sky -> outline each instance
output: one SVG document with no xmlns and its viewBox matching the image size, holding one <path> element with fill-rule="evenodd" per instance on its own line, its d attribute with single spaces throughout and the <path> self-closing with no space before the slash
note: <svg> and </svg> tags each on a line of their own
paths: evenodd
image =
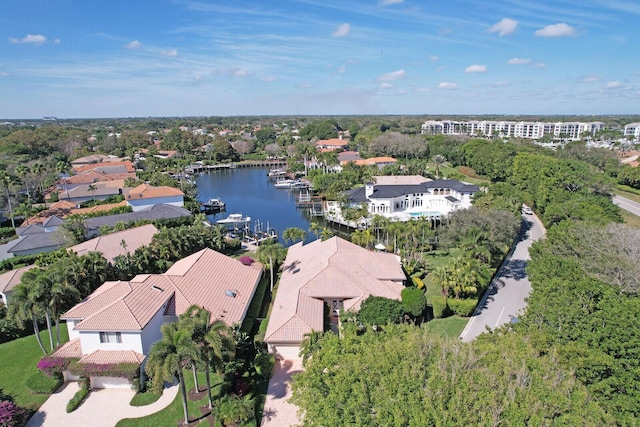
<svg viewBox="0 0 640 427">
<path fill-rule="evenodd" d="M 529 114 L 640 114 L 640 0 L 260 0 L 195 1 L 183 0 L 0 0 L 0 119 L 26 119 L 53 116 L 65 118 L 268 115 L 329 115 L 410 114 L 424 115 Z"/>
</svg>

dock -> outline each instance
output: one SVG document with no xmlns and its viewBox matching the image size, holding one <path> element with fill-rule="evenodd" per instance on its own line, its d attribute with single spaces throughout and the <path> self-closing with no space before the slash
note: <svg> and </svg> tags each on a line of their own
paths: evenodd
<svg viewBox="0 0 640 427">
<path fill-rule="evenodd" d="M 211 165 L 197 164 L 192 164 L 185 167 L 185 173 L 190 174 L 205 172 L 209 171 L 224 170 L 251 167 L 286 167 L 286 160 L 266 160 L 264 161 L 250 161 L 242 162 L 222 163 Z"/>
</svg>

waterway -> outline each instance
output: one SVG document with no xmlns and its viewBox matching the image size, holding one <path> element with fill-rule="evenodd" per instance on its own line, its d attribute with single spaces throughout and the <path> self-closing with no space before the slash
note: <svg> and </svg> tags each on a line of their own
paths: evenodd
<svg viewBox="0 0 640 427">
<path fill-rule="evenodd" d="M 257 221 L 265 231 L 269 227 L 275 229 L 280 237 L 285 228 L 296 227 L 305 230 L 309 235 L 307 242 L 316 238 L 309 230 L 311 218 L 307 208 L 296 208 L 296 196 L 299 192 L 286 189 L 276 189 L 271 181 L 267 178 L 268 168 L 250 168 L 226 169 L 201 173 L 196 179 L 199 201 L 206 201 L 215 197 L 221 198 L 226 204 L 226 211 L 207 216 L 211 224 L 233 213 L 240 213 L 251 218 L 251 229 L 253 230 Z M 281 236 L 280 242 L 285 244 Z"/>
</svg>

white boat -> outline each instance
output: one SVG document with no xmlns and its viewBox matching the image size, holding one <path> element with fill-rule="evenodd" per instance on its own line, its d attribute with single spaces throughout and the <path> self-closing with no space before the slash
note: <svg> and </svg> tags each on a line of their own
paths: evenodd
<svg viewBox="0 0 640 427">
<path fill-rule="evenodd" d="M 216 224 L 221 225 L 227 226 L 227 228 L 234 229 L 239 229 L 247 227 L 250 224 L 251 218 L 247 216 L 244 216 L 240 213 L 230 214 L 227 218 L 221 219 L 216 221 Z"/>
<path fill-rule="evenodd" d="M 281 179 L 274 183 L 274 187 L 282 189 L 283 188 L 290 188 L 295 181 L 290 179 Z"/>
<path fill-rule="evenodd" d="M 275 178 L 283 176 L 286 174 L 286 170 L 282 169 L 271 169 L 268 173 L 268 177 L 273 178 Z"/>
<path fill-rule="evenodd" d="M 303 189 L 310 188 L 312 184 L 307 181 L 298 179 L 291 183 L 290 188 L 293 189 Z"/>
<path fill-rule="evenodd" d="M 214 198 L 210 198 L 209 201 L 201 203 L 203 204 L 201 205 L 207 209 L 217 210 L 221 210 L 225 208 L 226 204 L 223 200 L 218 197 Z"/>
</svg>

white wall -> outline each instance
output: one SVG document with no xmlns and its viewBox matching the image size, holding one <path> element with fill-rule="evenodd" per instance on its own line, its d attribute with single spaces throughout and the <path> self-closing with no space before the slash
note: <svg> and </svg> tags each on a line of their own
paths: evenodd
<svg viewBox="0 0 640 427">
<path fill-rule="evenodd" d="M 80 336 L 82 351 L 84 355 L 89 354 L 97 350 L 132 350 L 142 354 L 143 352 L 141 336 L 141 332 L 121 332 L 122 343 L 100 343 L 100 339 L 99 332 L 95 331 L 80 331 Z"/>
<path fill-rule="evenodd" d="M 300 349 L 299 345 L 289 344 L 273 344 L 269 343 L 268 346 L 270 353 L 273 354 L 276 359 L 281 360 L 287 360 L 300 359 L 299 352 L 300 354 Z"/>
<path fill-rule="evenodd" d="M 74 328 L 77 323 L 79 323 L 79 320 L 67 320 L 66 322 L 68 331 L 69 341 L 79 337 L 79 331 L 75 331 Z"/>
<path fill-rule="evenodd" d="M 164 304 L 161 308 L 148 323 L 142 331 L 141 336 L 141 344 L 142 346 L 139 352 L 148 356 L 151 345 L 162 337 L 161 330 L 161 326 L 164 322 L 164 317 L 163 315 L 165 308 Z"/>
<path fill-rule="evenodd" d="M 125 389 L 130 389 L 131 385 L 127 378 L 111 377 L 90 377 L 90 387 L 93 389 L 103 389 L 107 388 L 114 389 L 112 388 Z"/>
</svg>

